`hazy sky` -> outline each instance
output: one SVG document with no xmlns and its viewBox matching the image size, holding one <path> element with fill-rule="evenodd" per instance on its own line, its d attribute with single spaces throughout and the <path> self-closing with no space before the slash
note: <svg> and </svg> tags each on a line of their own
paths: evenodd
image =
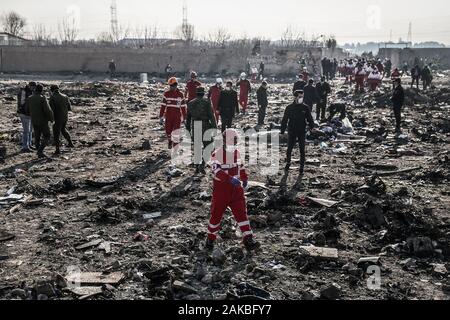
<svg viewBox="0 0 450 320">
<path fill-rule="evenodd" d="M 398 41 L 400 37 L 407 40 L 408 24 L 412 21 L 413 42 L 436 40 L 450 45 L 450 15 L 449 2 L 445 0 L 412 1 L 402 0 L 344 0 L 340 1 L 326 0 L 271 0 L 227 0 L 223 1 L 205 0 L 187 0 L 189 22 L 195 25 L 197 33 L 204 35 L 220 27 L 225 28 L 235 36 L 256 36 L 277 40 L 288 25 L 300 32 L 304 32 L 308 35 L 334 34 L 339 43 L 349 42 L 388 41 L 392 30 L 392 40 Z M 26 17 L 30 25 L 43 23 L 56 34 L 58 22 L 69 12 L 79 12 L 80 20 L 80 36 L 86 38 L 95 38 L 100 32 L 110 30 L 110 0 L 41 0 L 37 1 L 21 0 L 0 0 L 0 13 L 14 10 Z M 139 26 L 158 26 L 167 36 L 171 36 L 176 26 L 181 24 L 183 0 L 117 0 L 119 24 L 134 29 Z"/>
</svg>

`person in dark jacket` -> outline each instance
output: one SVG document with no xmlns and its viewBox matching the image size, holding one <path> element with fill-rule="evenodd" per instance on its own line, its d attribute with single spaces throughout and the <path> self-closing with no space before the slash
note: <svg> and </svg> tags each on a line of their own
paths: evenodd
<svg viewBox="0 0 450 320">
<path fill-rule="evenodd" d="M 52 85 L 50 89 L 52 94 L 49 101 L 50 106 L 53 112 L 55 121 L 53 127 L 53 133 L 55 148 L 55 155 L 60 155 L 60 135 L 62 134 L 65 139 L 67 140 L 69 149 L 74 147 L 70 134 L 67 129 L 68 116 L 68 112 L 71 111 L 71 106 L 70 99 L 65 95 L 61 93 L 59 87 L 56 85 Z"/>
<path fill-rule="evenodd" d="M 310 109 L 311 114 L 312 113 L 313 107 L 318 101 L 319 99 L 317 93 L 316 87 L 314 85 L 314 80 L 310 79 L 308 85 L 304 87 L 303 92 L 304 90 L 304 104 L 308 105 Z"/>
<path fill-rule="evenodd" d="M 403 87 L 401 85 L 401 80 L 399 79 L 395 79 L 394 82 L 394 89 L 393 94 L 391 100 L 393 104 L 394 115 L 396 120 L 396 133 L 401 133 L 401 114 L 402 108 L 404 104 L 405 96 Z"/>
<path fill-rule="evenodd" d="M 309 108 L 304 102 L 304 93 L 301 89 L 295 92 L 295 101 L 286 108 L 281 125 L 281 133 L 283 136 L 288 129 L 288 145 L 286 163 L 286 172 L 290 168 L 293 149 L 298 140 L 301 159 L 300 160 L 300 175 L 303 175 L 306 157 L 305 151 L 306 137 L 306 127 L 308 123 L 311 129 L 315 128 L 315 124 Z"/>
<path fill-rule="evenodd" d="M 222 132 L 225 132 L 226 129 L 232 127 L 232 122 L 234 118 L 239 112 L 239 105 L 237 92 L 233 88 L 233 84 L 230 80 L 226 84 L 225 90 L 222 91 L 220 95 L 218 107 L 220 116 L 222 120 Z"/>
<path fill-rule="evenodd" d="M 260 126 L 264 125 L 264 121 L 266 116 L 266 112 L 268 104 L 267 88 L 267 84 L 268 85 L 266 81 L 263 81 L 260 87 L 257 91 L 257 99 L 259 108 L 258 117 L 258 126 Z"/>
<path fill-rule="evenodd" d="M 327 120 L 330 123 L 335 116 L 335 115 L 339 113 L 340 114 L 339 118 L 342 120 L 346 118 L 346 105 L 343 103 L 332 103 L 329 108 L 329 116 Z"/>
<path fill-rule="evenodd" d="M 412 89 L 415 83 L 418 90 L 419 88 L 419 82 L 421 75 L 421 70 L 419 66 L 420 65 L 415 65 L 415 66 L 411 71 L 411 76 L 412 80 L 411 87 Z"/>
<path fill-rule="evenodd" d="M 427 90 L 431 85 L 433 78 L 430 68 L 427 66 L 425 66 L 422 71 L 421 74 L 421 76 L 423 84 L 423 90 Z"/>
<path fill-rule="evenodd" d="M 204 165 L 205 167 L 205 161 L 203 158 L 203 151 L 212 141 L 204 141 L 204 136 L 207 131 L 211 129 L 217 129 L 217 124 L 212 105 L 210 99 L 205 99 L 205 87 L 197 87 L 197 98 L 188 103 L 187 110 L 186 129 L 190 132 L 192 140 L 194 144 L 194 162 L 196 166 L 196 174 L 200 173 L 205 174 Z"/>
<path fill-rule="evenodd" d="M 262 80 L 264 78 L 265 74 L 265 65 L 263 61 L 261 61 L 259 71 L 259 76 Z"/>
<path fill-rule="evenodd" d="M 36 87 L 36 82 L 31 82 L 25 86 L 26 87 L 21 88 L 18 94 L 18 102 L 17 113 L 20 118 L 22 125 L 23 130 L 22 141 L 22 153 L 28 153 L 32 152 L 33 147 L 32 146 L 32 128 L 31 121 L 30 112 L 27 106 L 26 101 L 33 93 Z"/>
<path fill-rule="evenodd" d="M 303 90 L 306 85 L 306 83 L 302 74 L 299 75 L 299 80 L 294 84 L 293 91 L 292 93 L 294 94 L 295 92 L 299 90 Z"/>
<path fill-rule="evenodd" d="M 35 145 L 37 149 L 37 153 L 39 158 L 44 158 L 46 157 L 43 152 L 49 141 L 51 136 L 50 131 L 48 124 L 50 122 L 54 122 L 54 116 L 52 111 L 46 98 L 43 94 L 43 86 L 40 84 L 38 84 L 32 96 L 27 99 L 26 104 L 30 111 L 31 120 L 35 135 Z M 43 137 L 42 142 L 41 137 Z"/>
<path fill-rule="evenodd" d="M 316 120 L 318 120 L 325 121 L 326 115 L 326 111 L 328 99 L 328 96 L 331 92 L 331 88 L 328 82 L 325 81 L 325 77 L 321 77 L 321 81 L 316 85 L 317 94 L 318 98 L 316 116 Z"/>
<path fill-rule="evenodd" d="M 115 61 L 113 60 L 112 59 L 109 63 L 108 67 L 109 69 L 111 79 L 112 78 L 115 76 L 117 66 L 116 65 Z"/>
</svg>

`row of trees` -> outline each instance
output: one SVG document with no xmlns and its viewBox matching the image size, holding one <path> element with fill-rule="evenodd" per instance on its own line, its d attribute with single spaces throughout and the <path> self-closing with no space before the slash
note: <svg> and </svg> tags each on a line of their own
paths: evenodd
<svg viewBox="0 0 450 320">
<path fill-rule="evenodd" d="M 101 32 L 92 43 L 103 45 L 123 45 L 135 47 L 143 47 L 156 45 L 160 44 L 163 34 L 157 26 L 129 27 L 119 26 L 114 32 Z M 36 44 L 44 45 L 51 44 L 65 44 L 86 43 L 78 39 L 80 32 L 77 21 L 74 17 L 69 16 L 63 19 L 58 24 L 57 33 L 56 37 L 44 24 L 37 24 L 30 27 L 31 31 L 26 35 Z M 175 37 L 187 43 L 199 43 L 203 46 L 216 47 L 223 47 L 235 45 L 247 45 L 248 39 L 233 39 L 232 35 L 224 28 L 219 28 L 203 36 L 198 36 L 193 25 L 189 24 L 179 26 L 174 33 Z M 337 44 L 334 37 L 314 36 L 308 41 L 305 32 L 299 32 L 291 27 L 287 27 L 285 31 L 283 32 L 279 41 L 271 42 L 275 45 L 289 48 L 306 47 L 322 47 L 335 48 Z M 0 23 L 3 31 L 18 37 L 25 37 L 27 28 L 27 20 L 15 12 L 10 12 L 0 17 Z M 258 39 L 260 41 L 271 43 L 268 40 Z"/>
<path fill-rule="evenodd" d="M 79 33 L 78 27 L 74 17 L 68 17 L 61 20 L 58 24 L 57 34 L 58 38 L 55 38 L 51 31 L 47 29 L 44 24 L 37 24 L 32 26 L 30 35 L 32 40 L 38 43 L 50 43 L 59 42 L 64 44 L 68 43 L 72 43 L 77 40 Z M 27 21 L 26 19 L 15 12 L 10 12 L 0 17 L 0 24 L 3 31 L 17 37 L 24 37 L 26 33 Z"/>
</svg>

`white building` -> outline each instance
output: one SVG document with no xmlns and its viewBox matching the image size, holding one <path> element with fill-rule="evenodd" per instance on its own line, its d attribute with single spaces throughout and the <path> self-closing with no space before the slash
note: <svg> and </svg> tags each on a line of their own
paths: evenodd
<svg viewBox="0 0 450 320">
<path fill-rule="evenodd" d="M 8 33 L 2 32 L 0 32 L 0 46 L 21 46 L 26 44 L 26 43 L 30 41 L 21 37 L 18 37 Z"/>
</svg>

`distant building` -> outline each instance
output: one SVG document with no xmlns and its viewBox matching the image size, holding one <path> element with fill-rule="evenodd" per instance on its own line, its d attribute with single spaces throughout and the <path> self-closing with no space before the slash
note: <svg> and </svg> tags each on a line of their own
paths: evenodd
<svg viewBox="0 0 450 320">
<path fill-rule="evenodd" d="M 13 35 L 5 32 L 0 32 L 0 46 L 21 46 L 26 44 L 31 40 L 28 40 L 24 38 L 16 36 Z"/>
<path fill-rule="evenodd" d="M 181 40 L 177 39 L 157 38 L 149 38 L 145 39 L 141 38 L 125 38 L 121 40 L 120 39 L 119 43 L 124 46 L 135 47 L 144 47 L 148 45 L 161 45 L 170 47 L 183 45 L 185 42 Z"/>
</svg>

